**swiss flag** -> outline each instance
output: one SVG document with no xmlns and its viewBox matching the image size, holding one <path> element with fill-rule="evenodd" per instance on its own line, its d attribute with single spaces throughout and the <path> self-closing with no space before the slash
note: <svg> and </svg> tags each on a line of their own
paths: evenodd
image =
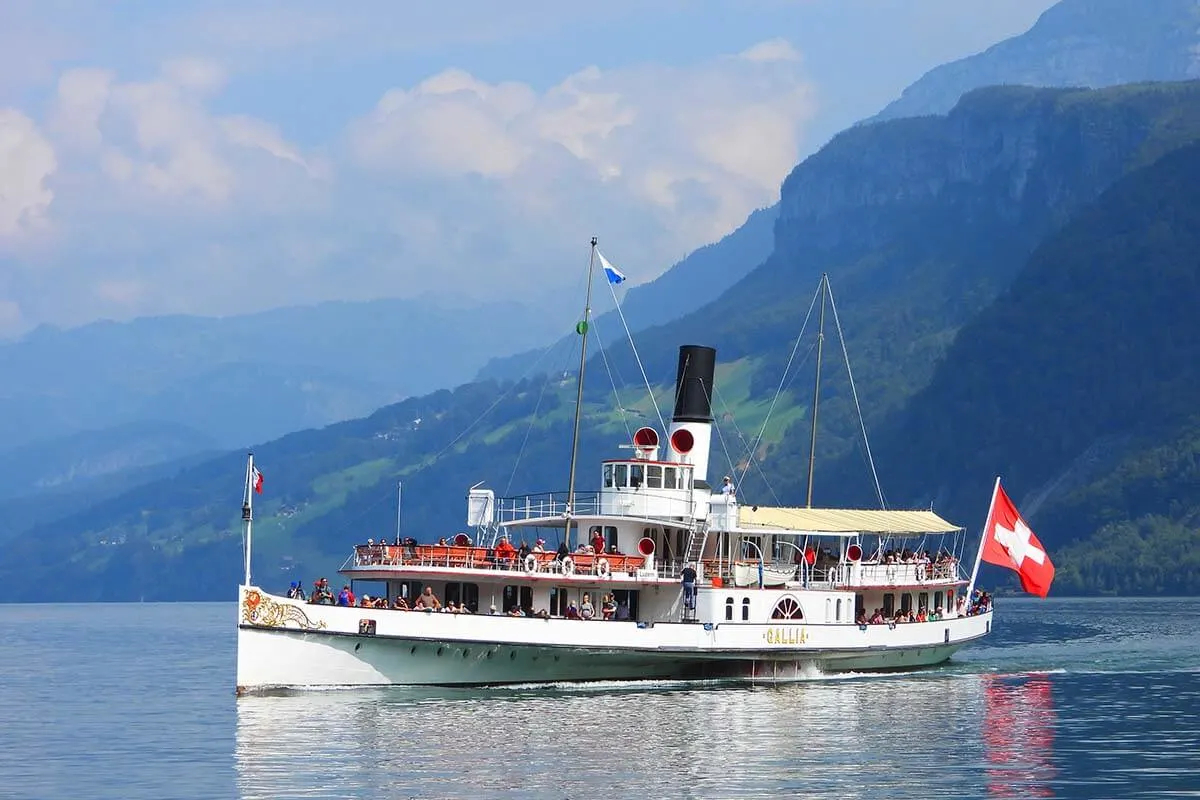
<svg viewBox="0 0 1200 800">
<path fill-rule="evenodd" d="M 1018 571 L 1023 589 L 1027 592 L 1043 597 L 1047 595 L 1055 573 L 1053 564 L 1036 536 L 1023 519 L 1001 486 L 997 481 L 996 492 L 984 531 L 984 544 L 981 557 L 986 562 Z"/>
<path fill-rule="evenodd" d="M 264 481 L 263 474 L 259 471 L 257 467 L 252 467 L 252 485 L 255 492 L 261 494 L 263 493 L 263 485 Z"/>
</svg>

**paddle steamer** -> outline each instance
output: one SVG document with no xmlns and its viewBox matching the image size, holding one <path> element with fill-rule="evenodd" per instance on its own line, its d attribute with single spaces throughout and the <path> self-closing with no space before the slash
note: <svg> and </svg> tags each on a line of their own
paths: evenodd
<svg viewBox="0 0 1200 800">
<path fill-rule="evenodd" d="M 284 687 L 413 684 L 486 684 L 617 679 L 791 679 L 819 672 L 884 670 L 936 665 L 991 630 L 992 610 L 970 603 L 971 576 L 963 569 L 966 532 L 929 510 L 912 511 L 748 506 L 708 482 L 716 350 L 688 345 L 679 349 L 674 412 L 663 443 L 654 427 L 639 428 L 624 457 L 603 461 L 596 473 L 598 490 L 575 491 L 573 451 L 570 485 L 563 493 L 501 497 L 479 485 L 467 491 L 465 531 L 447 536 L 444 544 L 422 544 L 400 537 L 356 545 L 340 571 L 352 587 L 373 586 L 388 608 L 315 604 L 268 591 L 251 583 L 249 549 L 238 609 L 238 692 Z M 250 542 L 255 469 L 250 457 L 242 514 Z M 576 418 L 577 442 L 586 337 L 581 353 Z M 427 590 L 438 599 L 439 609 L 420 608 Z"/>
</svg>

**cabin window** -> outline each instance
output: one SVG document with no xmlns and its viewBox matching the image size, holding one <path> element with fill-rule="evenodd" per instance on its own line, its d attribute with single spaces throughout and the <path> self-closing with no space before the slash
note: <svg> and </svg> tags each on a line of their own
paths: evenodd
<svg viewBox="0 0 1200 800">
<path fill-rule="evenodd" d="M 651 489 L 658 489 L 662 488 L 662 467 L 655 465 L 648 465 L 646 469 L 647 481 L 647 487 Z"/>
<path fill-rule="evenodd" d="M 549 614 L 552 616 L 563 616 L 569 603 L 568 598 L 568 589 L 564 588 L 556 588 L 551 590 L 549 606 Z"/>
<path fill-rule="evenodd" d="M 789 596 L 785 596 L 778 601 L 772 612 L 772 619 L 798 620 L 803 618 L 803 614 L 799 602 L 793 597 Z"/>
<path fill-rule="evenodd" d="M 629 610 L 629 620 L 638 620 L 638 598 L 639 594 L 637 590 L 619 590 L 613 590 L 614 601 L 618 604 L 618 615 L 620 612 L 620 606 L 623 604 L 627 606 Z"/>
<path fill-rule="evenodd" d="M 644 469 L 642 465 L 638 464 L 631 464 L 629 467 L 630 483 L 631 488 L 640 488 L 644 482 Z"/>
<path fill-rule="evenodd" d="M 444 603 L 454 602 L 456 606 L 463 603 L 474 613 L 478 613 L 478 604 L 479 594 L 478 585 L 474 583 L 463 583 L 451 582 L 446 584 L 445 595 L 442 599 Z"/>
<path fill-rule="evenodd" d="M 836 602 L 836 613 L 835 620 L 839 622 L 842 620 L 843 608 L 843 600 L 839 598 Z"/>
<path fill-rule="evenodd" d="M 664 467 L 664 488 L 669 489 L 677 489 L 677 470 L 673 467 Z"/>
<path fill-rule="evenodd" d="M 502 613 L 508 613 L 515 607 L 519 607 L 528 614 L 532 613 L 533 600 L 532 595 L 532 588 L 528 586 L 508 585 L 504 587 L 502 599 Z"/>
<path fill-rule="evenodd" d="M 734 598 L 729 596 L 726 600 L 725 617 L 726 621 L 732 621 L 734 614 Z"/>
<path fill-rule="evenodd" d="M 743 558 L 758 560 L 762 554 L 761 545 L 762 547 L 761 537 L 755 536 L 748 536 L 743 538 L 742 548 Z"/>
<path fill-rule="evenodd" d="M 929 592 L 921 592 L 918 596 L 918 609 L 922 611 L 927 611 L 929 606 Z"/>
<path fill-rule="evenodd" d="M 901 596 L 901 610 L 904 614 L 910 612 L 912 608 L 912 593 L 903 593 Z"/>
<path fill-rule="evenodd" d="M 895 601 L 895 595 L 892 593 L 885 593 L 883 596 L 883 613 L 885 617 L 890 617 L 894 615 Z"/>
<path fill-rule="evenodd" d="M 606 552 L 610 552 L 617 547 L 617 528 L 614 526 L 605 526 L 603 530 L 606 543 Z"/>
<path fill-rule="evenodd" d="M 613 464 L 605 464 L 603 467 L 603 484 L 604 488 L 613 488 Z"/>
<path fill-rule="evenodd" d="M 423 589 L 423 582 L 414 580 L 399 581 L 398 594 L 411 604 L 413 600 L 420 595 Z"/>
<path fill-rule="evenodd" d="M 742 599 L 742 621 L 748 621 L 750 617 L 750 599 L 747 597 Z"/>
<path fill-rule="evenodd" d="M 856 618 L 865 615 L 865 602 L 862 594 L 856 594 L 855 599 L 855 614 Z"/>
<path fill-rule="evenodd" d="M 679 488 L 690 491 L 693 489 L 692 476 L 692 471 L 690 467 L 680 469 L 680 484 Z"/>
<path fill-rule="evenodd" d="M 615 485 L 618 489 L 627 486 L 628 465 L 624 464 L 616 464 L 614 467 L 614 477 Z"/>
<path fill-rule="evenodd" d="M 944 609 L 942 600 L 943 596 L 943 592 L 939 591 L 934 594 L 934 609 Z"/>
<path fill-rule="evenodd" d="M 826 623 L 832 622 L 832 600 L 827 597 L 825 605 L 825 619 Z"/>
<path fill-rule="evenodd" d="M 954 609 L 955 599 L 955 592 L 952 590 L 948 590 L 946 593 L 946 604 L 944 608 L 945 612 L 949 612 Z"/>
</svg>

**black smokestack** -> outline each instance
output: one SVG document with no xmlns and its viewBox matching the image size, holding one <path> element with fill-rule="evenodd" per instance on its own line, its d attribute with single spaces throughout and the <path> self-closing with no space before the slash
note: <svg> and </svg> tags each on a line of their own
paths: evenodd
<svg viewBox="0 0 1200 800">
<path fill-rule="evenodd" d="M 676 386 L 676 398 L 673 418 L 673 422 L 712 422 L 711 401 L 715 368 L 716 349 L 710 347 L 688 345 L 680 347 Z"/>
</svg>

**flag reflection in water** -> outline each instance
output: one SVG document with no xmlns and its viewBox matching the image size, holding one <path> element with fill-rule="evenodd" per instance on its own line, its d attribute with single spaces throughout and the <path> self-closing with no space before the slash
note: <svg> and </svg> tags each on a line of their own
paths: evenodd
<svg viewBox="0 0 1200 800">
<path fill-rule="evenodd" d="M 1032 675 L 1003 677 L 985 676 L 985 719 L 983 736 L 989 794 L 995 797 L 1054 797 L 1050 784 L 1056 772 L 1053 762 L 1054 731 L 1056 719 L 1050 680 L 1046 675 Z"/>
</svg>

